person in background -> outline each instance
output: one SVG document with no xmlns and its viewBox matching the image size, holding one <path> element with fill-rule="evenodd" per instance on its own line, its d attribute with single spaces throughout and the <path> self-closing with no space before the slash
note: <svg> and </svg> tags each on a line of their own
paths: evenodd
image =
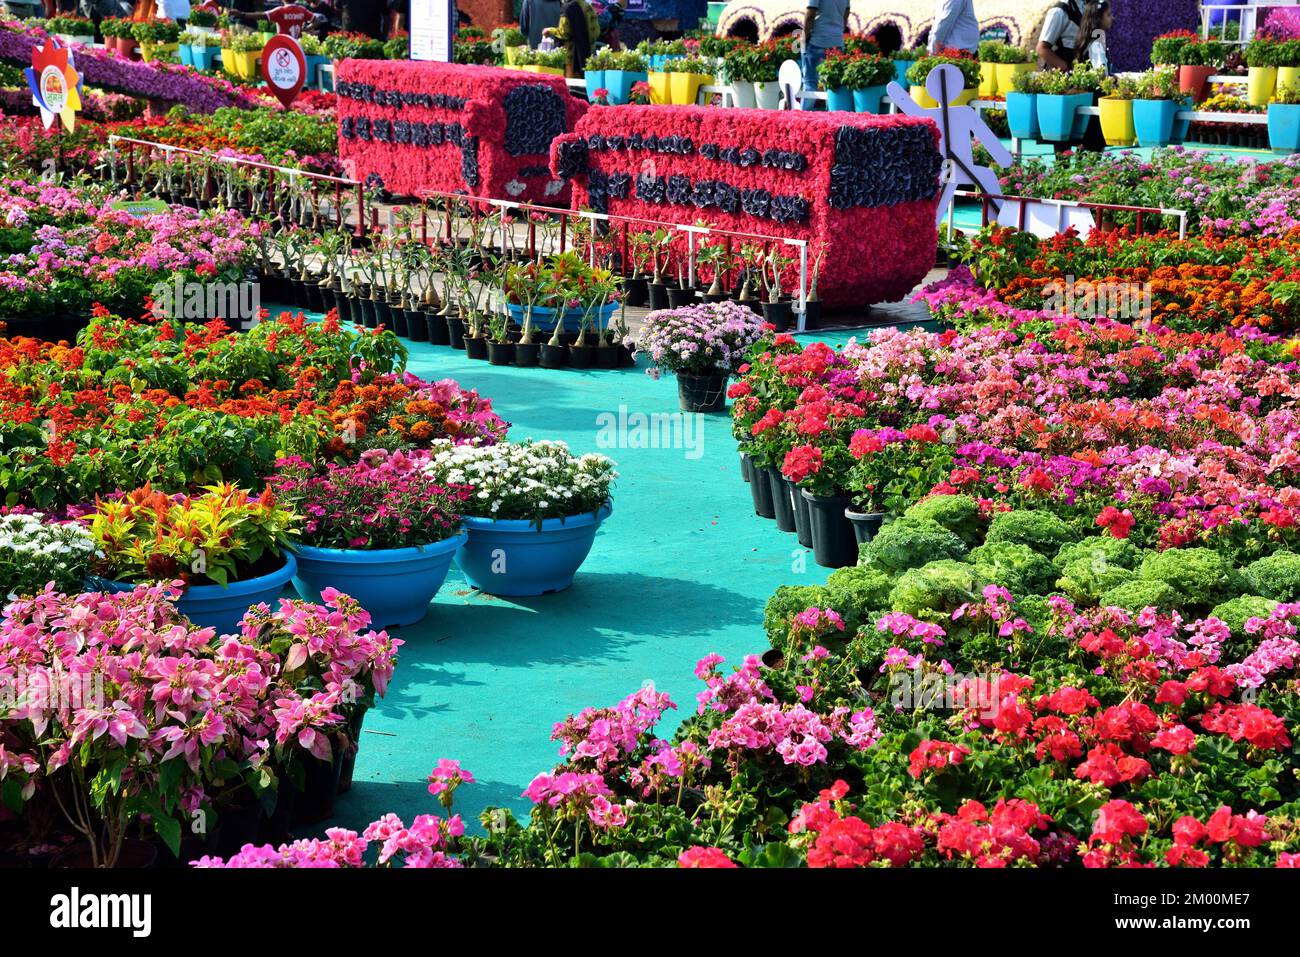
<svg viewBox="0 0 1300 957">
<path fill-rule="evenodd" d="M 528 46 L 536 50 L 541 44 L 546 30 L 555 28 L 559 23 L 563 6 L 562 0 L 524 0 L 520 14 L 520 29 L 527 39 Z"/>
<path fill-rule="evenodd" d="M 1110 74 L 1110 66 L 1107 48 L 1107 32 L 1113 25 L 1114 18 L 1109 5 L 1109 0 L 1093 0 L 1085 4 L 1076 40 L 1075 62 L 1084 62 L 1106 74 Z"/>
<path fill-rule="evenodd" d="M 571 77 L 579 77 L 583 75 L 585 64 L 600 33 L 600 26 L 594 8 L 584 0 L 567 0 L 562 9 L 559 23 L 554 27 L 544 31 L 544 35 L 550 35 L 567 53 L 566 74 Z"/>
<path fill-rule="evenodd" d="M 849 0 L 807 0 L 803 26 L 803 46 L 801 61 L 804 89 L 809 92 L 818 90 L 819 81 L 818 68 L 830 49 L 842 49 L 850 7 Z M 814 110 L 818 102 L 810 97 L 804 97 L 801 103 L 802 110 Z"/>
<path fill-rule="evenodd" d="M 980 40 L 980 30 L 974 7 L 974 0 L 938 0 L 934 21 L 928 37 L 927 49 L 932 55 L 944 49 L 957 49 L 976 54 Z"/>
<path fill-rule="evenodd" d="M 1074 62 L 1078 45 L 1079 28 L 1083 18 L 1083 0 L 1063 0 L 1049 10 L 1045 18 L 1036 50 L 1040 67 L 1063 70 L 1069 70 Z"/>
</svg>

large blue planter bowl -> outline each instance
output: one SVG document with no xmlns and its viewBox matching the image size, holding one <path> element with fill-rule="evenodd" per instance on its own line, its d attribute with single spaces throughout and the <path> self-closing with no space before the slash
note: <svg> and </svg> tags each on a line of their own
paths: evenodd
<svg viewBox="0 0 1300 957">
<path fill-rule="evenodd" d="M 553 331 L 556 323 L 556 309 L 534 306 L 532 310 L 532 323 L 534 328 L 540 331 Z M 563 315 L 564 330 L 570 332 L 577 332 L 581 327 L 583 313 L 581 309 L 566 311 Z M 602 324 L 608 321 L 618 307 L 616 303 L 607 303 L 604 307 L 592 313 L 591 320 L 593 324 L 598 322 Z M 513 320 L 522 327 L 526 311 L 525 307 L 511 303 L 505 304 Z"/>
<path fill-rule="evenodd" d="M 1167 146 L 1171 141 L 1173 132 L 1175 114 L 1182 104 L 1173 100 L 1156 100 L 1134 99 L 1133 104 L 1134 130 L 1139 145 L 1143 147 Z"/>
<path fill-rule="evenodd" d="M 189 586 L 176 602 L 176 608 L 198 627 L 212 627 L 220 634 L 238 634 L 240 622 L 249 608 L 260 603 L 270 604 L 278 598 L 291 578 L 297 573 L 298 565 L 293 553 L 285 553 L 285 565 L 268 575 L 231 583 L 225 587 L 218 585 Z M 101 585 L 108 591 L 119 593 L 133 591 L 137 583 L 102 581 Z"/>
<path fill-rule="evenodd" d="M 1011 92 L 1006 94 L 1006 112 L 1009 129 L 1012 136 L 1021 139 L 1032 139 L 1038 137 L 1039 131 L 1036 100 L 1038 95 L 1030 93 Z"/>
<path fill-rule="evenodd" d="M 1300 104 L 1288 104 L 1270 103 L 1267 109 L 1267 125 L 1270 148 L 1279 153 L 1291 153 L 1300 152 Z"/>
<path fill-rule="evenodd" d="M 324 588 L 332 587 L 356 599 L 370 614 L 374 628 L 400 627 L 417 623 L 426 616 L 430 602 L 443 583 L 456 551 L 468 540 L 465 532 L 451 538 L 419 547 L 371 550 L 337 549 L 299 545 L 293 546 L 298 560 L 298 571 L 292 582 L 301 597 L 317 603 Z"/>
<path fill-rule="evenodd" d="M 572 584 L 575 574 L 590 552 L 598 527 L 612 511 L 612 504 L 607 503 L 595 514 L 582 514 L 560 519 L 545 519 L 539 529 L 536 524 L 525 520 L 497 520 L 467 516 L 463 520 L 469 538 L 456 555 L 456 561 L 470 585 L 486 593 L 503 596 L 533 596 L 564 590 Z"/>
</svg>

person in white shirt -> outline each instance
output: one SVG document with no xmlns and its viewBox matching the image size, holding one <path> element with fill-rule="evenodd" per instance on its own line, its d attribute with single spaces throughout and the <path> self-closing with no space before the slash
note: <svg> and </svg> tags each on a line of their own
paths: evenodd
<svg viewBox="0 0 1300 957">
<path fill-rule="evenodd" d="M 944 48 L 951 48 L 965 50 L 973 54 L 977 52 L 980 36 L 980 30 L 974 7 L 974 0 L 938 0 L 934 22 L 929 35 L 927 46 L 928 52 L 933 54 Z"/>
<path fill-rule="evenodd" d="M 1064 70 L 1070 69 L 1075 57 L 1080 26 L 1083 16 L 1083 0 L 1063 0 L 1049 10 L 1045 18 L 1036 50 L 1040 67 Z"/>
<path fill-rule="evenodd" d="M 1107 47 L 1107 33 L 1113 25 L 1114 18 L 1109 5 L 1109 0 L 1092 0 L 1085 5 L 1076 40 L 1076 62 L 1086 62 L 1093 68 L 1109 75 L 1110 69 Z"/>
<path fill-rule="evenodd" d="M 159 16 L 175 21 L 183 30 L 191 12 L 191 5 L 189 0 L 159 0 L 158 7 Z"/>
</svg>

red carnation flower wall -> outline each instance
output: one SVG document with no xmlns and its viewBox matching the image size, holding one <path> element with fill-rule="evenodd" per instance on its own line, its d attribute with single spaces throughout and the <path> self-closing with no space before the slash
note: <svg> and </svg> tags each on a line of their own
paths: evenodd
<svg viewBox="0 0 1300 957">
<path fill-rule="evenodd" d="M 809 241 L 809 269 L 820 243 L 825 243 L 818 294 L 828 306 L 856 306 L 902 299 L 934 265 L 937 246 L 936 213 L 940 162 L 937 127 L 928 119 L 904 116 L 659 106 L 592 107 L 571 133 L 559 138 L 552 152 L 552 171 L 565 172 L 564 144 L 590 144 L 612 136 L 625 138 L 616 148 L 586 148 L 585 171 L 573 175 L 573 205 L 615 215 L 682 224 L 705 222 L 718 228 L 775 237 L 803 238 Z M 908 133 L 911 157 L 894 156 L 889 169 L 860 169 L 855 172 L 865 181 L 895 177 L 903 182 L 899 193 L 921 198 L 872 205 L 870 201 L 838 208 L 832 203 L 832 167 L 837 163 L 837 137 L 844 126 L 897 134 L 909 127 L 929 127 L 929 135 Z M 807 216 L 800 222 L 684 202 L 656 201 L 637 196 L 636 179 L 645 176 L 721 181 L 743 191 L 766 190 L 770 195 L 807 200 Z M 803 169 L 727 161 L 700 153 L 705 145 L 780 152 L 773 163 L 795 154 L 804 157 Z M 593 171 L 597 177 L 629 173 L 634 184 L 624 197 L 598 195 L 594 203 L 589 183 Z M 672 141 L 666 150 L 628 147 L 627 137 L 690 138 L 690 148 Z M 783 250 L 797 259 L 785 276 L 784 291 L 796 294 L 798 281 L 797 248 Z"/>
<path fill-rule="evenodd" d="M 549 140 L 557 133 L 572 129 L 588 104 L 570 95 L 562 77 L 485 66 L 406 61 L 344 60 L 338 69 L 340 158 L 349 174 L 362 181 L 377 175 L 392 193 L 414 196 L 433 190 L 567 207 L 570 198 L 567 184 L 551 177 L 548 166 Z M 475 140 L 466 144 L 450 138 L 448 131 L 454 128 Z M 374 134 L 376 128 L 388 133 L 384 142 Z M 517 89 L 530 89 L 511 98 Z M 355 135 L 363 127 L 366 136 Z M 473 171 L 467 176 L 467 160 Z"/>
</svg>

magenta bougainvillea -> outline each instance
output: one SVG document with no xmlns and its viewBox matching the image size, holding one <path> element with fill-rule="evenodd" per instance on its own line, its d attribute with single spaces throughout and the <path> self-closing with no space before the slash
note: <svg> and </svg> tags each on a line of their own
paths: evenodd
<svg viewBox="0 0 1300 957">
<path fill-rule="evenodd" d="M 559 137 L 552 152 L 552 171 L 574 181 L 574 205 L 629 218 L 688 224 L 704 220 L 717 228 L 775 238 L 808 239 L 811 257 L 822 251 L 819 294 L 829 305 L 857 305 L 900 299 L 933 266 L 937 236 L 934 222 L 940 163 L 937 129 L 930 120 L 909 117 L 658 106 L 593 107 L 570 134 Z M 797 281 L 795 266 L 786 275 Z"/>
<path fill-rule="evenodd" d="M 405 61 L 346 60 L 340 65 L 337 82 L 340 155 L 346 169 L 357 179 L 379 182 L 392 192 L 409 195 L 438 191 L 567 207 L 568 185 L 552 177 L 547 164 L 552 139 L 572 128 L 588 104 L 570 95 L 561 77 L 484 66 Z"/>
</svg>

